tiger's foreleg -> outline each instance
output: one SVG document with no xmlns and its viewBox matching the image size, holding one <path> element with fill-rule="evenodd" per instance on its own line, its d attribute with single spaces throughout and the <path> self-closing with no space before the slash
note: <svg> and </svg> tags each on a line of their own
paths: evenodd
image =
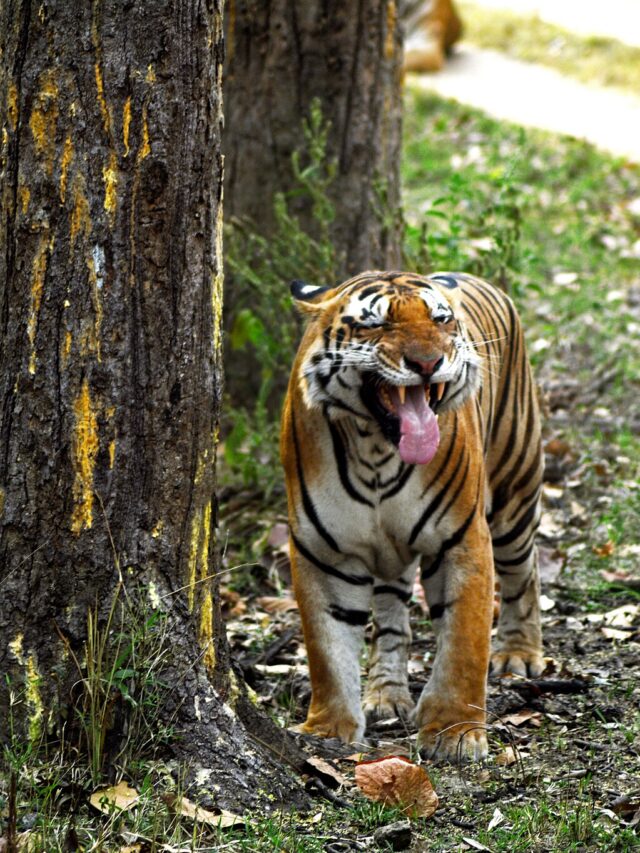
<svg viewBox="0 0 640 853">
<path fill-rule="evenodd" d="M 463 759 L 480 760 L 486 757 L 488 751 L 485 723 L 486 684 L 490 650 L 490 637 L 493 603 L 493 566 L 489 531 L 483 516 L 477 513 L 468 529 L 445 541 L 436 557 L 424 562 L 421 575 L 436 636 L 436 652 L 431 677 L 422 694 L 416 710 L 416 721 L 419 727 L 419 743 L 429 757 L 450 760 Z"/>
<path fill-rule="evenodd" d="M 409 609 L 415 572 L 415 563 L 404 575 L 388 583 L 377 582 L 373 588 L 374 616 L 372 643 L 369 662 L 369 672 L 364 700 L 364 710 L 368 720 L 408 715 L 414 705 L 408 689 L 408 651 L 411 639 L 409 620 Z"/>
<path fill-rule="evenodd" d="M 373 579 L 362 565 L 340 565 L 339 569 L 303 555 L 293 542 L 291 548 L 294 589 L 301 617 L 310 673 L 312 696 L 306 720 L 299 730 L 325 737 L 337 737 L 346 742 L 362 741 L 365 729 L 365 719 L 361 704 L 360 675 L 360 656 L 371 603 Z"/>
</svg>

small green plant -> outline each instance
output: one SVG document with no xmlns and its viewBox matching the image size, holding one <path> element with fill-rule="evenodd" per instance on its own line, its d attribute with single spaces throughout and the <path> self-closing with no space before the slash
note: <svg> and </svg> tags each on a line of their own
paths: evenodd
<svg viewBox="0 0 640 853">
<path fill-rule="evenodd" d="M 121 763 L 128 765 L 142 757 L 151 757 L 161 742 L 165 742 L 170 733 L 160 719 L 160 706 L 167 687 L 162 681 L 162 669 L 170 647 L 165 628 L 164 613 L 149 608 L 142 593 L 136 593 L 136 598 L 123 594 L 124 587 L 122 581 L 117 585 L 105 622 L 101 624 L 97 606 L 87 612 L 87 636 L 82 661 L 68 648 L 80 675 L 75 687 L 75 720 L 80 729 L 79 754 L 85 754 L 93 783 L 97 785 L 103 778 L 107 741 L 111 740 L 108 757 L 111 764 Z"/>
<path fill-rule="evenodd" d="M 485 171 L 479 181 L 477 174 L 466 170 L 455 171 L 450 174 L 445 192 L 423 207 L 421 214 L 405 222 L 404 266 L 425 273 L 441 270 L 462 271 L 489 279 L 517 297 L 523 294 L 522 273 L 526 271 L 532 259 L 531 250 L 523 247 L 521 239 L 523 213 L 525 205 L 522 188 L 514 177 L 518 163 L 518 156 L 515 152 L 507 163 Z"/>
</svg>

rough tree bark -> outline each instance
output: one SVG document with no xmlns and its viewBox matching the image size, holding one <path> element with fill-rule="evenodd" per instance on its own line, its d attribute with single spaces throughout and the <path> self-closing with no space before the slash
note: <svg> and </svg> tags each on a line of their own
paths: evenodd
<svg viewBox="0 0 640 853">
<path fill-rule="evenodd" d="M 248 705 L 231 672 L 215 586 L 215 450 L 221 385 L 220 326 L 222 300 L 221 235 L 222 160 L 220 150 L 222 33 L 221 0 L 142 0 L 132 3 L 9 0 L 0 10 L 0 102 L 2 106 L 0 308 L 0 739 L 7 734 L 9 688 L 23 699 L 12 711 L 27 737 L 53 735 L 70 713 L 69 698 L 79 675 L 69 650 L 82 660 L 89 608 L 105 617 L 122 576 L 126 587 L 146 589 L 168 609 L 173 651 L 164 676 L 175 688 L 165 710 L 183 736 L 176 743 L 177 756 L 214 772 L 210 779 L 220 805 L 248 805 L 262 790 L 287 799 L 296 785 L 252 740 L 237 713 Z"/>
<path fill-rule="evenodd" d="M 288 191 L 292 186 L 291 154 L 301 143 L 301 122 L 314 98 L 320 99 L 325 118 L 332 122 L 328 155 L 338 163 L 338 174 L 330 193 L 338 212 L 332 236 L 339 254 L 344 260 L 341 276 L 372 268 L 397 267 L 400 257 L 398 220 L 380 215 L 379 191 L 384 190 L 389 208 L 395 210 L 399 202 L 402 49 L 397 0 L 360 0 L 351 4 L 332 0 L 230 0 L 227 19 L 228 38 L 225 77 L 225 155 L 226 159 L 225 212 L 227 216 L 248 216 L 267 232 L 272 221 L 272 198 L 275 191 Z M 301 210 L 303 220 L 312 231 L 308 207 Z"/>
</svg>

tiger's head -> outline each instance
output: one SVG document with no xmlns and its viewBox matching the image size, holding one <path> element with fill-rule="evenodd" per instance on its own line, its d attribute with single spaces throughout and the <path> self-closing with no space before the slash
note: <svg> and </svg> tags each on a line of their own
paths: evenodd
<svg viewBox="0 0 640 853">
<path fill-rule="evenodd" d="M 466 333 L 461 317 L 460 294 L 455 277 L 447 273 L 425 277 L 413 274 L 370 272 L 349 280 L 335 288 L 319 287 L 297 281 L 292 283 L 291 292 L 299 307 L 310 318 L 300 350 L 297 380 L 306 405 L 312 408 L 321 407 L 329 418 L 353 417 L 360 421 L 374 421 L 387 439 L 397 446 L 404 462 L 424 465 L 435 456 L 439 441 L 438 414 L 456 408 L 476 392 L 480 382 L 480 360 Z"/>
</svg>

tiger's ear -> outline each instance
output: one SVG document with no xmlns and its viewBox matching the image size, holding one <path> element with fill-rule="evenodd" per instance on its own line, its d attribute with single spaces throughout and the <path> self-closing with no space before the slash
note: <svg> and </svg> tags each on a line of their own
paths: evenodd
<svg viewBox="0 0 640 853">
<path fill-rule="evenodd" d="M 290 289 L 292 296 L 296 302 L 299 309 L 304 313 L 316 313 L 324 300 L 322 297 L 334 288 L 326 286 L 318 286 L 306 283 L 300 280 L 293 280 L 290 285 Z"/>
</svg>

